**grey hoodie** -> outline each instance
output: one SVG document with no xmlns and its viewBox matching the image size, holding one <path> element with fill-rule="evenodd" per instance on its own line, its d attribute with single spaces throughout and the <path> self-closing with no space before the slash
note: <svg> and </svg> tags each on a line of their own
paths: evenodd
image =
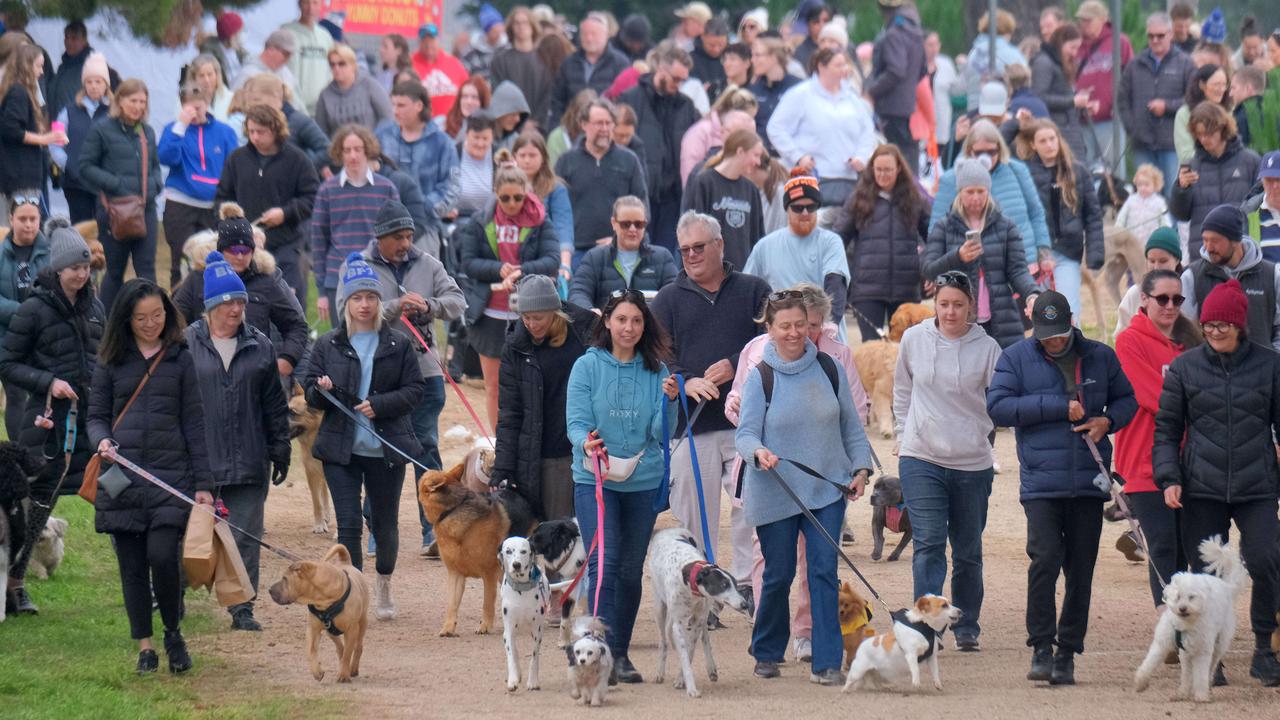
<svg viewBox="0 0 1280 720">
<path fill-rule="evenodd" d="M 993 467 L 988 435 L 994 427 L 986 407 L 986 393 L 1001 351 L 998 343 L 977 324 L 971 324 L 968 333 L 956 340 L 948 340 L 938 329 L 934 320 L 908 328 L 902 339 L 894 379 L 893 410 L 900 457 L 912 457 L 959 471 L 978 471 Z"/>
<path fill-rule="evenodd" d="M 489 106 L 486 111 L 489 116 L 496 119 L 508 114 L 519 113 L 521 124 L 530 113 L 528 102 L 520 88 L 512 81 L 503 81 L 494 89 Z M 502 148 L 510 149 L 520 128 L 520 124 L 516 124 L 516 129 L 502 137 L 497 137 L 501 132 L 495 132 L 494 152 Z"/>
<path fill-rule="evenodd" d="M 1235 277 L 1241 273 L 1252 268 L 1264 260 L 1259 244 L 1247 236 L 1242 239 L 1244 254 L 1239 264 L 1235 268 L 1220 266 L 1228 277 Z M 1194 322 L 1199 323 L 1199 312 L 1196 300 L 1195 281 L 1195 274 L 1190 264 L 1182 273 L 1182 294 L 1185 298 L 1181 309 L 1183 314 Z M 1265 344 L 1269 340 L 1272 347 L 1280 352 L 1280 263 L 1275 268 L 1276 307 L 1274 315 L 1272 336 L 1268 339 L 1250 338 L 1256 342 Z M 1200 250 L 1200 257 L 1207 263 L 1211 262 L 1203 246 Z"/>
</svg>

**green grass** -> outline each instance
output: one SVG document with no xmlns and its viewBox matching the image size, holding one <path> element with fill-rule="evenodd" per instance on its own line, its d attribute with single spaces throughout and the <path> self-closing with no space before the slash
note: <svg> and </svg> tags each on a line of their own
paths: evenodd
<svg viewBox="0 0 1280 720">
<path fill-rule="evenodd" d="M 201 651 L 200 636 L 225 631 L 226 615 L 204 592 L 188 592 L 183 632 L 192 646 L 196 666 L 187 676 L 171 676 L 166 670 L 159 617 L 155 618 L 157 649 L 161 657 L 161 672 L 143 678 L 134 674 L 137 646 L 130 638 L 115 558 L 107 537 L 94 532 L 92 507 L 76 497 L 61 500 L 55 513 L 69 521 L 67 557 L 52 580 L 28 580 L 29 591 L 42 612 L 37 616 L 10 616 L 0 629 L 0 715 L 16 720 L 90 718 L 96 719 L 260 718 L 331 717 L 345 714 L 339 704 L 295 697 L 254 679 L 250 673 L 234 667 L 234 661 Z"/>
</svg>

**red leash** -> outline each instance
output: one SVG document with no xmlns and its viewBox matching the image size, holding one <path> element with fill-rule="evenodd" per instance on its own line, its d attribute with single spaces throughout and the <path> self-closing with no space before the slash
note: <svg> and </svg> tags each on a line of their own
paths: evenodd
<svg viewBox="0 0 1280 720">
<path fill-rule="evenodd" d="M 601 469 L 601 455 L 598 451 L 592 453 L 593 461 L 593 470 L 595 478 L 595 495 L 597 506 L 597 526 L 587 553 L 588 559 L 594 550 L 597 554 L 597 586 L 594 594 L 593 615 L 598 615 L 598 607 L 605 553 L 602 538 L 604 523 L 603 481 Z M 568 587 L 562 593 L 559 604 L 562 608 L 567 599 L 572 595 L 588 569 L 588 561 L 579 570 Z"/>
<path fill-rule="evenodd" d="M 447 368 L 440 358 L 430 347 L 416 327 L 402 314 L 400 319 L 427 352 L 436 362 L 443 374 L 470 415 L 477 428 L 493 449 L 494 442 L 490 432 L 486 431 L 475 410 L 450 374 Z"/>
</svg>

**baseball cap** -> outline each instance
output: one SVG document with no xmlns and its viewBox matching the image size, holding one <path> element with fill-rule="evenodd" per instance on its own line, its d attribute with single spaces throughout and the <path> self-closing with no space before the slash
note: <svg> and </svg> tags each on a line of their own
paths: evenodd
<svg viewBox="0 0 1280 720">
<path fill-rule="evenodd" d="M 1033 335 L 1036 339 L 1041 340 L 1064 336 L 1072 332 L 1072 313 L 1068 302 L 1065 296 L 1058 292 L 1050 290 L 1039 295 L 1034 303 L 1032 313 Z"/>
<path fill-rule="evenodd" d="M 287 30 L 276 30 L 269 35 L 265 43 L 265 47 L 273 47 L 292 56 L 296 51 L 296 39 L 293 33 Z"/>
<path fill-rule="evenodd" d="M 1262 160 L 1259 173 L 1259 178 L 1280 178 L 1280 151 L 1273 151 L 1266 154 Z"/>
<path fill-rule="evenodd" d="M 421 26 L 419 30 L 418 36 L 420 40 L 428 36 L 433 37 L 439 37 L 439 29 L 435 22 L 427 23 Z"/>
<path fill-rule="evenodd" d="M 1008 90 L 1002 82 L 991 81 L 981 87 L 977 112 L 982 116 L 1001 116 L 1005 114 L 1008 108 Z"/>
<path fill-rule="evenodd" d="M 697 1 L 688 3 L 674 12 L 675 16 L 681 18 L 690 18 L 704 22 L 709 21 L 713 16 L 711 9 L 706 3 Z"/>
</svg>

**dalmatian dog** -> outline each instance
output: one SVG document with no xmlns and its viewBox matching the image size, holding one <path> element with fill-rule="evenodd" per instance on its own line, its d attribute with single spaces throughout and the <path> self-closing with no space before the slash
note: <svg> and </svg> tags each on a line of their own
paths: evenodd
<svg viewBox="0 0 1280 720">
<path fill-rule="evenodd" d="M 536 560 L 528 539 L 520 537 L 510 537 L 503 542 L 499 552 L 504 575 L 500 590 L 505 647 L 507 660 L 507 691 L 515 691 L 521 682 L 520 659 L 518 640 L 522 634 L 531 634 L 533 641 L 533 652 L 529 664 L 526 687 L 530 691 L 539 689 L 539 658 L 550 593 L 549 583 Z"/>
</svg>

